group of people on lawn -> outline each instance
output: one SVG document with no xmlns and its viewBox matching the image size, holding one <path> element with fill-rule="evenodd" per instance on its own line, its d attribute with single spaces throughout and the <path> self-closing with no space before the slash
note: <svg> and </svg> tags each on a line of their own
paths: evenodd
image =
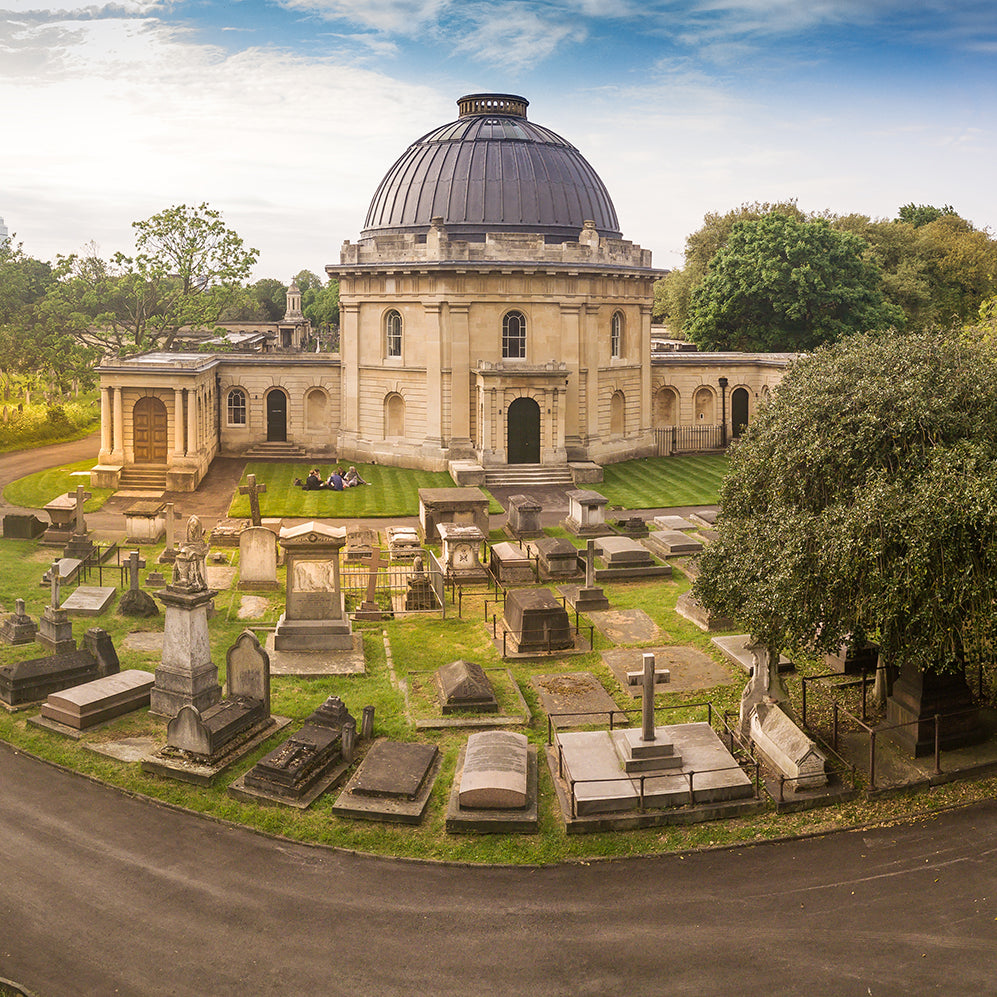
<svg viewBox="0 0 997 997">
<path fill-rule="evenodd" d="M 341 467 L 335 468 L 330 474 L 327 479 L 323 479 L 320 472 L 316 467 L 311 470 L 304 481 L 299 478 L 294 479 L 293 484 L 307 490 L 320 490 L 324 489 L 338 491 L 370 483 L 361 477 L 354 466 L 350 466 L 344 474 Z"/>
</svg>

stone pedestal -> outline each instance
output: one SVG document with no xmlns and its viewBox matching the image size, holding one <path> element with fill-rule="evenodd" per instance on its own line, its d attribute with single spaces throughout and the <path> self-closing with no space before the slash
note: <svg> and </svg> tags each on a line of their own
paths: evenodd
<svg viewBox="0 0 997 997">
<path fill-rule="evenodd" d="M 0 626 L 0 642 L 12 645 L 19 645 L 33 642 L 36 638 L 38 627 L 34 620 L 25 613 L 25 600 L 18 598 L 15 603 L 15 612 L 5 617 Z"/>
<path fill-rule="evenodd" d="M 76 644 L 73 636 L 72 623 L 65 610 L 46 606 L 39 622 L 36 640 L 45 650 L 54 655 L 68 653 L 76 650 Z"/>
<path fill-rule="evenodd" d="M 508 529 L 515 536 L 520 539 L 530 538 L 542 536 L 543 532 L 540 520 L 542 511 L 542 504 L 530 495 L 518 494 L 509 497 L 509 508 Z"/>
<path fill-rule="evenodd" d="M 156 681 L 150 696 L 150 712 L 163 717 L 175 718 L 183 706 L 192 706 L 203 712 L 221 700 L 221 688 L 218 682 L 217 668 L 211 661 L 207 622 L 208 608 L 217 591 L 206 589 L 188 593 L 169 587 L 156 595 L 165 606 L 164 642 L 162 663 L 155 673 Z"/>
<path fill-rule="evenodd" d="M 605 507 L 608 503 L 608 499 L 595 491 L 583 489 L 578 489 L 566 492 L 569 503 L 569 514 L 562 524 L 568 531 L 576 535 L 586 536 L 603 535 L 608 532 L 605 520 Z"/>
<path fill-rule="evenodd" d="M 126 542 L 130 544 L 155 544 L 164 536 L 166 528 L 166 503 L 160 500 L 142 500 L 134 503 L 125 511 L 126 529 Z"/>
<path fill-rule="evenodd" d="M 470 584 L 488 581 L 488 570 L 480 562 L 481 548 L 488 534 L 475 525 L 462 525 L 447 523 L 439 523 L 437 529 L 443 544 L 442 556 L 447 576 L 463 584 Z"/>
<path fill-rule="evenodd" d="M 460 525 L 476 525 L 486 537 L 489 529 L 488 508 L 488 497 L 478 488 L 459 488 L 419 489 L 420 511 L 420 523 L 427 543 L 437 542 L 441 539 L 439 529 L 440 523 L 450 523 Z"/>
</svg>

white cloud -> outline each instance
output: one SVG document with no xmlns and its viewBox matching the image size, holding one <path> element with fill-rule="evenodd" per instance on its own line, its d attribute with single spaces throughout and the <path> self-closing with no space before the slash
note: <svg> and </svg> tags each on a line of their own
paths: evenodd
<svg viewBox="0 0 997 997">
<path fill-rule="evenodd" d="M 290 9 L 309 11 L 330 19 L 344 19 L 354 24 L 364 25 L 377 30 L 407 36 L 418 34 L 429 25 L 436 23 L 450 4 L 452 0 L 278 0 L 282 5 Z"/>
</svg>

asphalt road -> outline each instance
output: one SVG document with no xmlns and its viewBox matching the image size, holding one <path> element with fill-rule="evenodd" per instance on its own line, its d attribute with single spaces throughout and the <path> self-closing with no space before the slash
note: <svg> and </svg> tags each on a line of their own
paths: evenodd
<svg viewBox="0 0 997 997">
<path fill-rule="evenodd" d="M 837 834 L 803 841 L 648 859 L 541 868 L 472 868 L 376 859 L 278 841 L 125 796 L 0 746 L 0 973 L 45 997 L 68 995 L 407 995 L 814 994 L 990 994 L 996 991 L 997 803 L 957 811 L 907 826 Z"/>
</svg>

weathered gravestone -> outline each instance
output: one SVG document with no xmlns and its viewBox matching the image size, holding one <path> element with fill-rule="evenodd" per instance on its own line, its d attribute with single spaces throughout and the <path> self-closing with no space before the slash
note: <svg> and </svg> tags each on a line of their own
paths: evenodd
<svg viewBox="0 0 997 997">
<path fill-rule="evenodd" d="M 750 735 L 759 753 L 776 773 L 786 779 L 785 789 L 792 793 L 821 787 L 827 785 L 826 759 L 816 746 L 815 742 L 804 733 L 780 704 L 763 701 L 755 705 L 750 721 Z"/>
<path fill-rule="evenodd" d="M 701 541 L 685 533 L 675 530 L 661 530 L 650 533 L 644 541 L 648 548 L 660 557 L 668 557 L 698 553 L 704 549 Z"/>
<path fill-rule="evenodd" d="M 346 534 L 345 557 L 347 562 L 360 562 L 369 561 L 373 551 L 378 545 L 378 535 L 376 530 L 366 527 L 353 525 L 346 528 Z"/>
<path fill-rule="evenodd" d="M 492 546 L 490 563 L 494 577 L 503 585 L 516 584 L 531 584 L 534 580 L 533 563 L 521 543 L 501 542 Z"/>
<path fill-rule="evenodd" d="M 521 494 L 509 496 L 509 508 L 508 529 L 518 540 L 542 536 L 543 532 L 540 520 L 542 509 L 541 503 L 532 496 Z"/>
<path fill-rule="evenodd" d="M 257 484 L 256 475 L 251 473 L 247 475 L 247 484 L 239 487 L 239 493 L 249 496 L 251 523 L 253 527 L 261 527 L 262 521 L 259 499 L 260 494 L 266 493 L 268 486 L 264 483 Z"/>
<path fill-rule="evenodd" d="M 125 512 L 126 530 L 126 544 L 155 544 L 163 537 L 166 527 L 166 503 L 160 499 L 135 501 Z"/>
<path fill-rule="evenodd" d="M 129 589 L 121 598 L 118 608 L 119 614 L 144 618 L 159 615 L 159 610 L 153 598 L 147 593 L 141 590 L 139 583 L 139 571 L 146 563 L 140 556 L 138 551 L 131 551 L 126 562 L 127 572 L 129 579 Z"/>
<path fill-rule="evenodd" d="M 69 653 L 76 650 L 76 644 L 73 638 L 72 625 L 67 613 L 61 608 L 60 589 L 62 579 L 59 560 L 56 560 L 49 574 L 49 582 L 51 590 L 51 602 L 45 608 L 39 622 L 37 641 L 49 652 L 56 655 Z"/>
<path fill-rule="evenodd" d="M 94 553 L 95 545 L 90 538 L 83 511 L 85 502 L 92 497 L 92 493 L 86 492 L 83 485 L 77 485 L 74 497 L 74 519 L 72 533 L 64 550 L 64 556 L 86 560 Z"/>
<path fill-rule="evenodd" d="M 563 586 L 558 589 L 577 613 L 607 610 L 611 607 L 602 587 L 596 585 L 595 552 L 595 540 L 587 540 L 585 555 L 585 586 Z"/>
<path fill-rule="evenodd" d="M 439 525 L 445 523 L 460 525 L 475 525 L 485 537 L 489 530 L 488 507 L 488 497 L 478 487 L 458 488 L 419 489 L 420 511 L 420 521 L 426 541 L 432 543 L 441 540 Z"/>
<path fill-rule="evenodd" d="M 392 560 L 401 560 L 415 557 L 421 554 L 421 541 L 417 530 L 413 527 L 400 526 L 398 527 L 387 527 L 385 531 L 386 542 L 388 547 L 389 555 Z"/>
<path fill-rule="evenodd" d="M 164 509 L 164 521 L 166 538 L 164 550 L 160 555 L 158 560 L 160 564 L 173 564 L 177 553 L 176 532 L 175 526 L 178 516 L 174 508 L 174 503 L 166 502 Z"/>
<path fill-rule="evenodd" d="M 240 550 L 239 573 L 239 590 L 272 590 L 278 586 L 277 576 L 278 547 L 276 533 L 262 526 L 251 526 L 242 531 L 239 538 Z"/>
<path fill-rule="evenodd" d="M 3 534 L 4 538 L 34 540 L 43 535 L 47 525 L 33 514 L 6 514 L 3 520 Z"/>
<path fill-rule="evenodd" d="M 541 578 L 548 580 L 560 580 L 576 577 L 580 572 L 579 551 L 571 542 L 563 538 L 543 537 L 531 542 L 528 546 L 537 550 Z"/>
<path fill-rule="evenodd" d="M 76 499 L 74 494 L 68 492 L 55 498 L 45 505 L 44 509 L 50 518 L 50 523 L 41 538 L 41 543 L 45 545 L 63 547 L 72 538 L 76 508 Z"/>
<path fill-rule="evenodd" d="M 649 529 L 645 520 L 639 516 L 632 516 L 625 519 L 616 520 L 613 525 L 618 532 L 628 537 L 635 538 L 647 537 Z"/>
<path fill-rule="evenodd" d="M 36 638 L 38 627 L 34 620 L 25 613 L 25 600 L 19 597 L 15 602 L 15 612 L 5 617 L 0 625 L 0 642 L 12 645 L 19 645 L 33 642 Z"/>
<path fill-rule="evenodd" d="M 440 667 L 434 674 L 435 681 L 443 714 L 448 714 L 460 711 L 469 711 L 485 713 L 497 713 L 498 704 L 493 687 L 484 670 L 479 664 L 461 659 Z"/>
<path fill-rule="evenodd" d="M 41 709 L 41 717 L 80 731 L 148 705 L 151 688 L 155 680 L 153 673 L 135 669 L 131 669 L 100 678 L 60 692 L 50 694 Z"/>
<path fill-rule="evenodd" d="M 418 555 L 414 558 L 412 571 L 407 580 L 407 589 L 405 597 L 405 610 L 410 612 L 432 610 L 436 608 L 439 604 L 432 582 L 431 578 L 424 568 L 422 556 Z"/>
<path fill-rule="evenodd" d="M 507 592 L 504 610 L 504 625 L 512 640 L 517 653 L 544 653 L 574 647 L 574 638 L 566 610 L 549 589 L 517 589 Z"/>
<path fill-rule="evenodd" d="M 68 614 L 75 616 L 93 617 L 102 615 L 116 598 L 118 590 L 113 586 L 95 586 L 79 585 L 62 603 L 61 608 Z"/>
<path fill-rule="evenodd" d="M 569 490 L 566 494 L 569 501 L 569 515 L 561 524 L 571 533 L 582 536 L 603 535 L 609 531 L 605 521 L 605 507 L 609 500 L 595 491 L 584 489 Z"/>
<path fill-rule="evenodd" d="M 461 807 L 480 809 L 522 809 L 528 804 L 528 741 L 524 734 L 505 731 L 490 731 L 471 734 L 468 739 L 460 782 L 459 801 Z"/>
<path fill-rule="evenodd" d="M 442 557 L 444 568 L 448 577 L 463 584 L 472 584 L 488 581 L 489 576 L 487 568 L 480 561 L 481 549 L 487 534 L 474 524 L 463 525 L 450 523 L 438 523 L 437 528 L 443 544 Z"/>
</svg>

